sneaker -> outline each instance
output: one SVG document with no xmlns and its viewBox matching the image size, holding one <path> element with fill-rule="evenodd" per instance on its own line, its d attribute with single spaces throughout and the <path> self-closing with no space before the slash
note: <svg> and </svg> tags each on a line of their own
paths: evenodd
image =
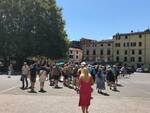
<svg viewBox="0 0 150 113">
<path fill-rule="evenodd" d="M 24 90 L 25 88 L 24 87 L 20 87 L 20 89 Z"/>
<path fill-rule="evenodd" d="M 44 93 L 48 91 L 43 90 L 42 92 Z"/>
<path fill-rule="evenodd" d="M 59 88 L 57 84 L 55 87 L 55 88 Z"/>
<path fill-rule="evenodd" d="M 23 88 L 26 89 L 28 89 L 28 87 Z"/>
<path fill-rule="evenodd" d="M 50 86 L 54 86 L 54 84 L 52 83 L 50 83 Z"/>
<path fill-rule="evenodd" d="M 38 92 L 45 93 L 46 91 L 42 89 Z"/>
<path fill-rule="evenodd" d="M 32 90 L 30 91 L 28 92 L 30 93 L 38 93 L 36 91 Z"/>
</svg>

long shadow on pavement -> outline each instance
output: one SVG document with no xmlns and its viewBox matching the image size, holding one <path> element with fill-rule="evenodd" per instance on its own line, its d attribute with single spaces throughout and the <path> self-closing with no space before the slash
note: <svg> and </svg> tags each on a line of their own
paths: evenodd
<svg viewBox="0 0 150 113">
<path fill-rule="evenodd" d="M 117 90 L 111 90 L 115 92 L 120 92 L 120 91 L 116 89 Z"/>
<path fill-rule="evenodd" d="M 121 84 L 117 84 L 118 87 L 125 87 Z"/>
<path fill-rule="evenodd" d="M 108 93 L 102 92 L 100 93 L 98 93 L 104 96 L 110 96 Z"/>
</svg>

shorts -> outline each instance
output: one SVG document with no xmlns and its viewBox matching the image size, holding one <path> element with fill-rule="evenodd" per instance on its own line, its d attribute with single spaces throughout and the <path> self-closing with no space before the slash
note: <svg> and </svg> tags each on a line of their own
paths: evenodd
<svg viewBox="0 0 150 113">
<path fill-rule="evenodd" d="M 48 77 L 50 81 L 51 79 L 52 81 L 53 77 L 50 73 Z"/>
<path fill-rule="evenodd" d="M 53 75 L 54 80 L 59 80 L 59 76 L 57 75 Z"/>
<path fill-rule="evenodd" d="M 64 77 L 64 79 L 68 79 L 70 77 L 67 75 L 63 75 Z"/>
<path fill-rule="evenodd" d="M 42 75 L 39 77 L 39 82 L 45 82 L 46 80 L 46 76 Z"/>
<path fill-rule="evenodd" d="M 31 83 L 32 82 L 36 82 L 36 75 L 31 75 L 30 78 Z"/>
</svg>

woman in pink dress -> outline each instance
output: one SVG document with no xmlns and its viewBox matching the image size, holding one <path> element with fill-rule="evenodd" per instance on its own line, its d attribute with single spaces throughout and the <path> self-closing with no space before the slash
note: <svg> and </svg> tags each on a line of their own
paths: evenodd
<svg viewBox="0 0 150 113">
<path fill-rule="evenodd" d="M 93 80 L 90 74 L 89 73 L 87 68 L 83 68 L 81 71 L 81 74 L 79 79 L 80 93 L 79 106 L 81 106 L 82 110 L 83 113 L 88 113 L 88 108 L 90 104 L 91 95 L 92 91 L 92 89 L 91 85 L 93 84 Z"/>
</svg>

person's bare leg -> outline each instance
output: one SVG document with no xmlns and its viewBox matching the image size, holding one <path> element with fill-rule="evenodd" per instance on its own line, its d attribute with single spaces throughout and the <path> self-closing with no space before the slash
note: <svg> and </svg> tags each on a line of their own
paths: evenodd
<svg viewBox="0 0 150 113">
<path fill-rule="evenodd" d="M 44 81 L 43 83 L 43 91 L 44 89 Z"/>
<path fill-rule="evenodd" d="M 44 84 L 44 82 L 40 82 L 40 89 L 43 90 Z"/>
<path fill-rule="evenodd" d="M 34 82 L 31 82 L 31 89 L 33 92 L 34 88 Z"/>
<path fill-rule="evenodd" d="M 85 107 L 85 111 L 87 112 L 84 113 L 90 113 L 88 111 L 88 107 L 89 106 Z"/>
<path fill-rule="evenodd" d="M 85 107 L 82 106 L 82 113 L 87 113 L 85 111 Z"/>
</svg>

